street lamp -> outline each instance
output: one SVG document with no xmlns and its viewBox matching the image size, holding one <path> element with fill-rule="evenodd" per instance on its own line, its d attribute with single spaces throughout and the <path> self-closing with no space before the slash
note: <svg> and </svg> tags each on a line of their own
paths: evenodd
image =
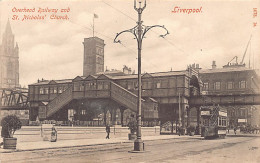
<svg viewBox="0 0 260 163">
<path fill-rule="evenodd" d="M 137 138 L 134 143 L 134 151 L 143 151 L 144 149 L 144 144 L 141 138 L 141 94 L 142 90 L 141 85 L 141 57 L 142 41 L 146 33 L 151 29 L 155 27 L 159 27 L 164 29 L 166 32 L 166 34 L 162 35 L 160 35 L 160 37 L 164 37 L 168 34 L 169 34 L 168 30 L 163 26 L 159 25 L 147 26 L 142 25 L 143 21 L 141 19 L 142 13 L 143 11 L 146 7 L 146 0 L 143 7 L 141 7 L 141 2 L 139 2 L 139 8 L 136 8 L 136 0 L 134 2 L 134 8 L 138 13 L 138 21 L 136 26 L 135 27 L 128 30 L 125 30 L 117 34 L 114 40 L 115 43 L 121 43 L 121 41 L 116 38 L 121 34 L 125 32 L 129 32 L 132 33 L 137 41 L 138 47 L 138 96 L 137 109 L 138 107 L 137 116 Z"/>
</svg>

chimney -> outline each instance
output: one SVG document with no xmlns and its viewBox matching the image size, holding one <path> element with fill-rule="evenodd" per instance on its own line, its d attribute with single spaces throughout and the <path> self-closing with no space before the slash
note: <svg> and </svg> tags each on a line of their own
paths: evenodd
<svg viewBox="0 0 260 163">
<path fill-rule="evenodd" d="M 212 69 L 214 69 L 218 66 L 216 66 L 216 61 L 212 61 Z"/>
</svg>

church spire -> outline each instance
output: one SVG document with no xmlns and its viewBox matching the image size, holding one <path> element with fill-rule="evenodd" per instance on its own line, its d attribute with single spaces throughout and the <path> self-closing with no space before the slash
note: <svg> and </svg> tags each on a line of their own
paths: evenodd
<svg viewBox="0 0 260 163">
<path fill-rule="evenodd" d="M 5 31 L 6 34 L 12 34 L 12 31 L 9 19 L 8 19 Z"/>
</svg>

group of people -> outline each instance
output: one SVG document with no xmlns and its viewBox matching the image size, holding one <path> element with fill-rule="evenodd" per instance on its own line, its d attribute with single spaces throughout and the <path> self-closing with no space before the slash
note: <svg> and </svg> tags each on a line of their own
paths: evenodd
<svg viewBox="0 0 260 163">
<path fill-rule="evenodd" d="M 259 134 L 260 132 L 260 127 L 256 126 L 246 125 L 248 126 L 244 126 L 236 127 L 238 126 L 233 127 L 234 132 L 235 136 L 237 134 L 237 130 L 239 129 L 241 133 L 246 133 L 255 134 Z M 228 131 L 229 134 L 229 128 L 227 129 Z"/>
</svg>

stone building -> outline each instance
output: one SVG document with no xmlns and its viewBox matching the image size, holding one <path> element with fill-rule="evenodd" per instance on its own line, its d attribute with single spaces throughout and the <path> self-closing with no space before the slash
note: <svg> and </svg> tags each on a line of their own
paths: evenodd
<svg viewBox="0 0 260 163">
<path fill-rule="evenodd" d="M 14 35 L 11 28 L 10 21 L 8 20 L 5 30 L 2 37 L 2 43 L 0 46 L 0 88 L 14 88 L 19 87 L 19 48 L 17 43 L 15 43 L 15 40 Z"/>
<path fill-rule="evenodd" d="M 238 95 L 243 95 L 255 93 L 259 93 L 259 76 L 256 70 L 251 69 L 245 67 L 245 64 L 226 65 L 221 68 L 216 68 L 216 63 L 214 60 L 212 64 L 212 69 L 202 69 L 198 72 L 200 72 L 200 78 L 203 82 L 203 86 L 201 90 L 204 95 L 220 95 L 218 96 L 230 94 L 240 96 Z M 250 105 L 235 105 L 230 104 L 225 106 L 227 108 L 229 125 L 231 128 L 235 126 L 248 125 L 260 125 L 259 116 L 259 109 L 260 109 L 258 105 L 254 106 Z"/>
</svg>

